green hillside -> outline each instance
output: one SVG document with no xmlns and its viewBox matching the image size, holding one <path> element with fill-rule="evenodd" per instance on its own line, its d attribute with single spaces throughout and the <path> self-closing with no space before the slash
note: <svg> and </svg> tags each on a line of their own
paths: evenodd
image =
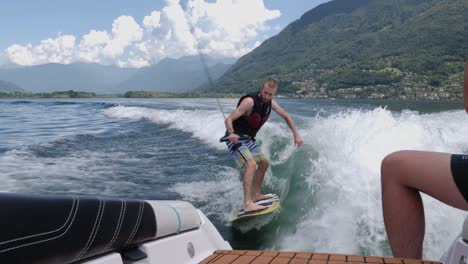
<svg viewBox="0 0 468 264">
<path fill-rule="evenodd" d="M 321 5 L 304 14 L 300 19 L 287 26 L 282 32 L 266 41 L 250 53 L 244 56 L 223 75 L 218 79 L 215 90 L 226 92 L 245 92 L 257 88 L 263 79 L 270 77 L 280 80 L 280 93 L 291 93 L 311 97 L 378 97 L 423 98 L 431 97 L 442 98 L 458 98 L 461 93 L 462 62 L 468 53 L 468 21 L 464 18 L 468 17 L 468 8 L 466 0 L 336 0 Z"/>
</svg>

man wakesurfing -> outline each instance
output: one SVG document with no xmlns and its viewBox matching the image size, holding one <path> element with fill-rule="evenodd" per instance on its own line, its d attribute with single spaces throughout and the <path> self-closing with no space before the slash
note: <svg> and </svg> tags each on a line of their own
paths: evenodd
<svg viewBox="0 0 468 264">
<path fill-rule="evenodd" d="M 255 136 L 262 126 L 268 119 L 272 110 L 279 114 L 286 122 L 293 133 L 295 146 L 299 147 L 303 145 L 303 141 L 299 134 L 293 121 L 289 114 L 283 109 L 278 104 L 273 98 L 277 92 L 278 85 L 275 80 L 267 79 L 263 84 L 260 91 L 242 96 L 239 101 L 236 109 L 224 120 L 228 135 L 228 139 L 227 146 L 238 167 L 246 169 L 243 177 L 244 203 L 243 209 L 245 213 L 259 211 L 268 208 L 255 202 L 273 197 L 270 195 L 265 195 L 261 193 L 261 188 L 265 174 L 269 166 L 269 162 L 261 151 L 255 140 Z M 252 195 L 252 184 L 255 175 L 254 191 Z M 241 139 L 239 135 L 246 136 Z"/>
</svg>

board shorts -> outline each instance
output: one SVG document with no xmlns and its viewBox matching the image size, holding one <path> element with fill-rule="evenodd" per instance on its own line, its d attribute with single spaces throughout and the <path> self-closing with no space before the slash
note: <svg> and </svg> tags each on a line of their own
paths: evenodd
<svg viewBox="0 0 468 264">
<path fill-rule="evenodd" d="M 468 155 L 461 155 L 453 154 L 451 157 L 451 170 L 454 181 L 460 192 L 468 203 Z"/>
<path fill-rule="evenodd" d="M 237 143 L 230 142 L 230 141 L 226 143 L 230 153 L 234 160 L 239 170 L 243 168 L 246 161 L 253 158 L 257 163 L 261 161 L 266 159 L 265 155 L 262 152 L 257 144 L 255 139 L 248 139 L 246 140 L 241 140 Z"/>
</svg>

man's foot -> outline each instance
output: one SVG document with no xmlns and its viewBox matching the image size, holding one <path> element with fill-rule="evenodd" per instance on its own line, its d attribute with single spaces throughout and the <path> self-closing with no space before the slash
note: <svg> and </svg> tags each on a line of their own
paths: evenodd
<svg viewBox="0 0 468 264">
<path fill-rule="evenodd" d="M 263 200 L 270 199 L 276 197 L 276 195 L 274 194 L 257 194 L 255 197 L 254 202 L 257 202 Z"/>
<path fill-rule="evenodd" d="M 265 206 L 260 205 L 253 203 L 252 203 L 246 206 L 244 206 L 244 210 L 243 208 L 244 213 L 249 213 L 259 211 L 266 209 L 268 208 Z"/>
</svg>

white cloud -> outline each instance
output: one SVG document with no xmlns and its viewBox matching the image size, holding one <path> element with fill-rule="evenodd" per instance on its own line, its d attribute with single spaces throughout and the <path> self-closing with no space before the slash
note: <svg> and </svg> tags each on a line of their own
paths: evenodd
<svg viewBox="0 0 468 264">
<path fill-rule="evenodd" d="M 134 42 L 142 40 L 143 35 L 143 31 L 141 27 L 134 21 L 133 17 L 127 16 L 122 16 L 113 21 L 112 32 L 112 38 L 107 42 L 105 46 L 102 50 L 102 54 L 105 58 L 112 59 L 117 59 L 124 53 L 125 49 L 129 46 Z"/>
<path fill-rule="evenodd" d="M 101 31 L 91 30 L 88 34 L 84 35 L 80 45 L 84 46 L 91 47 L 99 45 L 102 45 L 108 42 L 110 38 L 108 33 L 104 31 Z"/>
<path fill-rule="evenodd" d="M 77 58 L 80 58 L 81 61 L 88 62 L 101 62 L 101 51 L 110 40 L 111 38 L 109 34 L 105 31 L 101 31 L 91 30 L 88 34 L 84 35 L 77 49 Z"/>
<path fill-rule="evenodd" d="M 258 41 L 259 32 L 270 29 L 265 25 L 267 21 L 277 18 L 281 15 L 279 10 L 268 10 L 264 5 L 263 0 L 219 0 L 215 3 L 208 3 L 202 0 L 193 0 L 188 3 L 188 8 L 191 12 L 190 22 L 195 28 L 195 34 L 200 44 L 202 51 L 208 53 L 218 53 L 228 56 L 240 56 L 252 50 L 255 46 L 255 42 Z"/>
<path fill-rule="evenodd" d="M 141 67 L 155 63 L 165 57 L 178 57 L 197 54 L 198 51 L 216 56 L 240 57 L 256 47 L 266 38 L 265 34 L 269 29 L 266 23 L 271 20 L 278 18 L 281 14 L 279 10 L 270 10 L 265 7 L 264 0 L 219 0 L 208 2 L 204 0 L 188 0 L 185 11 L 181 5 L 180 0 L 165 0 L 166 6 L 160 10 L 152 12 L 143 18 L 140 25 L 131 16 L 120 16 L 114 20 L 111 32 L 94 30 L 82 36 L 78 44 L 75 44 L 75 37 L 70 35 L 60 35 L 55 38 L 44 40 L 36 47 L 30 44 L 22 45 L 16 44 L 12 45 L 5 50 L 6 56 L 10 62 L 22 65 L 32 65 L 50 62 L 69 63 L 80 61 L 119 65 L 123 67 Z"/>
<path fill-rule="evenodd" d="M 141 67 L 148 66 L 150 65 L 148 61 L 142 58 L 137 57 L 135 58 L 131 58 L 125 61 L 120 60 L 117 62 L 117 66 L 122 67 L 140 68 Z"/>
<path fill-rule="evenodd" d="M 61 35 L 54 39 L 49 38 L 41 41 L 39 45 L 34 47 L 30 44 L 23 46 L 15 44 L 7 48 L 5 52 L 8 59 L 13 63 L 21 65 L 33 65 L 53 62 L 54 63 L 69 63 L 73 62 L 74 58 L 75 37 L 70 35 Z"/>
<path fill-rule="evenodd" d="M 150 16 L 145 16 L 143 20 L 143 23 L 144 27 L 150 30 L 155 29 L 161 26 L 160 21 L 161 16 L 161 12 L 157 11 L 153 11 Z"/>
</svg>

